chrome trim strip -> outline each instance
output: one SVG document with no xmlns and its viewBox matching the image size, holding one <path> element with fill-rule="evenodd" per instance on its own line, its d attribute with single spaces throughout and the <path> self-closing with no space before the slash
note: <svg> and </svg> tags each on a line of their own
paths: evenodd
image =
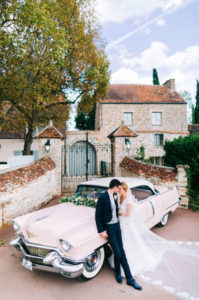
<svg viewBox="0 0 199 300">
<path fill-rule="evenodd" d="M 67 257 L 68 256 L 63 255 L 63 254 L 58 248 L 51 246 L 53 247 L 49 246 L 45 246 L 41 244 L 33 243 L 31 243 L 28 241 L 23 236 L 22 240 L 26 247 L 27 246 L 38 248 L 47 249 L 52 251 L 56 251 L 60 256 L 62 258 L 65 260 L 66 260 L 74 264 L 81 263 L 83 263 L 85 259 L 86 258 L 84 258 L 77 260 L 72 259 Z M 31 256 L 29 254 L 25 252 L 27 257 L 27 255 Z M 25 250 L 21 252 L 25 253 L 23 252 L 26 250 L 22 249 Z"/>
<path fill-rule="evenodd" d="M 165 209 L 168 209 L 173 206 L 180 203 L 180 200 L 177 201 Z"/>
<path fill-rule="evenodd" d="M 47 258 L 47 256 L 52 254 L 52 252 L 51 252 L 44 258 L 38 256 L 34 256 L 27 253 L 23 247 L 22 242 L 23 242 L 25 246 L 28 245 L 21 239 L 23 238 L 19 237 L 19 236 L 12 240 L 13 242 L 13 246 L 19 246 L 20 249 L 22 253 L 25 257 L 31 261 L 31 259 L 36 259 L 41 260 L 41 264 L 33 262 L 32 263 L 32 267 L 35 269 L 43 270 L 44 271 L 48 271 L 56 273 L 60 273 L 64 276 L 70 278 L 75 278 L 81 275 L 83 271 L 84 265 L 83 263 L 75 264 L 67 263 L 65 261 L 55 250 L 54 252 L 55 256 L 52 261 L 48 263 L 52 265 L 51 266 L 45 264 L 45 258 Z M 52 249 L 48 247 L 49 248 L 42 247 L 42 249 L 48 249 Z M 29 246 L 31 244 L 29 243 L 28 243 Z M 36 247 L 34 248 L 39 248 L 37 247 Z"/>
<path fill-rule="evenodd" d="M 144 221 L 145 222 L 149 221 L 150 220 L 154 217 L 155 213 L 154 205 L 153 205 L 152 201 L 147 201 L 152 205 L 152 209 L 153 215 Z"/>
<path fill-rule="evenodd" d="M 51 272 L 60 274 L 60 271 L 59 270 L 52 267 L 53 266 L 41 265 L 33 263 L 32 266 L 33 269 L 35 269 L 43 271 Z"/>
<path fill-rule="evenodd" d="M 49 272 L 58 273 L 65 277 L 73 279 L 71 278 L 74 278 L 79 277 L 82 273 L 82 269 L 79 270 L 71 273 L 65 272 L 60 271 L 60 270 L 53 267 L 52 266 L 42 265 L 37 264 L 33 263 L 33 266 L 32 264 L 33 269 L 42 270 L 40 271 L 45 271 Z"/>
<path fill-rule="evenodd" d="M 93 253 L 93 251 L 89 252 L 86 256 L 81 258 L 77 260 L 69 258 L 62 253 L 59 249 L 55 247 L 45 246 L 41 244 L 31 243 L 25 238 L 24 237 L 23 235 L 19 235 L 21 239 L 18 244 L 19 245 L 21 250 L 24 255 L 25 256 L 30 257 L 37 258 L 41 259 L 41 257 L 33 256 L 27 253 L 21 244 L 21 241 L 27 246 L 38 248 L 47 249 L 52 251 L 56 251 L 64 261 L 66 261 L 72 264 L 75 264 L 84 263 L 87 256 Z M 101 247 L 100 245 L 99 249 Z"/>
</svg>

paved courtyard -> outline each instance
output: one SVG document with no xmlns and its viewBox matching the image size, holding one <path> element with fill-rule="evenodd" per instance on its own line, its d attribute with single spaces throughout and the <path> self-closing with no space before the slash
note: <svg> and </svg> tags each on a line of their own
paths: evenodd
<svg viewBox="0 0 199 300">
<path fill-rule="evenodd" d="M 14 235 L 13 228 L 10 226 L 0 230 L 0 300 L 31 300 L 35 299 L 40 300 L 62 300 L 66 299 L 81 300 L 85 299 L 88 300 L 104 300 L 108 299 L 121 300 L 135 299 L 146 300 L 162 300 L 167 299 L 172 300 L 177 298 L 153 287 L 139 280 L 143 287 L 143 291 L 137 291 L 125 284 L 120 285 L 115 282 L 113 272 L 109 267 L 108 263 L 106 262 L 100 274 L 92 280 L 87 282 L 81 282 L 64 278 L 60 275 L 38 271 L 31 272 L 25 269 L 21 265 L 21 253 L 9 246 L 9 241 Z M 154 228 L 153 231 L 163 237 L 169 239 L 199 241 L 199 212 L 196 213 L 190 210 L 177 209 L 170 217 L 167 225 L 163 228 Z"/>
</svg>

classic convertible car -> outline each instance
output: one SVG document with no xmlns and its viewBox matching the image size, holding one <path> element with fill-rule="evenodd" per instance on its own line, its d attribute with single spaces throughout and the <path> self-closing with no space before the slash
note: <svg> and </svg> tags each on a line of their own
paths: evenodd
<svg viewBox="0 0 199 300">
<path fill-rule="evenodd" d="M 95 209 L 84 205 L 78 206 L 71 202 L 67 202 L 43 209 L 17 217 L 13 221 L 13 226 L 17 236 L 9 243 L 23 253 L 22 265 L 29 270 L 36 269 L 60 273 L 67 278 L 78 278 L 82 280 L 87 280 L 96 276 L 102 268 L 105 256 L 105 247 L 107 247 L 107 240 L 100 237 L 97 231 L 95 223 Z M 145 223 L 149 229 L 156 225 L 164 226 L 167 221 L 169 213 L 173 212 L 177 207 L 180 200 L 176 187 L 170 190 L 164 187 L 154 187 L 149 181 L 132 178 L 119 178 L 119 180 L 127 183 L 131 192 L 137 200 L 136 207 L 139 216 Z M 89 198 L 95 202 L 99 197 L 101 193 L 108 189 L 109 182 L 113 178 L 102 178 L 82 183 L 77 187 L 76 196 L 82 199 Z"/>
</svg>

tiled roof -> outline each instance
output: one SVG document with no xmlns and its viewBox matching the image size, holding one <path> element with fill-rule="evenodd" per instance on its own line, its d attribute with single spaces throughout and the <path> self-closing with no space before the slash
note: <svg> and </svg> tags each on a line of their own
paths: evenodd
<svg viewBox="0 0 199 300">
<path fill-rule="evenodd" d="M 156 85 L 149 85 L 129 84 L 110 84 L 108 92 L 106 96 L 103 100 L 100 101 L 103 103 L 186 103 L 186 102 L 180 95 L 180 94 L 175 91 L 171 92 L 169 86 L 165 84 L 165 85 L 160 86 Z"/>
<path fill-rule="evenodd" d="M 0 174 L 0 193 L 3 192 L 9 191 L 28 183 L 29 182 L 31 182 L 36 179 L 43 175 L 48 171 L 52 170 L 56 167 L 54 161 L 49 157 L 45 157 L 35 162 L 29 166 L 24 167 L 11 171 Z"/>
<path fill-rule="evenodd" d="M 43 138 L 63 138 L 65 130 L 65 124 L 61 126 L 59 126 L 58 130 L 57 128 L 53 126 L 53 130 L 48 127 L 50 126 L 48 126 L 41 131 L 36 137 Z M 19 129 L 5 130 L 0 131 L 0 139 L 25 139 L 25 128 L 20 130 Z M 45 133 L 44 131 L 45 129 Z M 40 135 L 41 134 L 43 135 Z"/>
<path fill-rule="evenodd" d="M 48 126 L 42 130 L 36 137 L 39 138 L 63 138 L 63 134 L 57 129 L 53 126 Z"/>
<path fill-rule="evenodd" d="M 199 133 L 199 124 L 191 124 L 187 126 L 189 127 L 188 128 L 189 134 L 198 133 Z"/>
<path fill-rule="evenodd" d="M 5 130 L 0 131 L 0 139 L 24 139 L 25 137 L 25 128 L 17 131 L 16 129 L 8 130 L 7 131 Z"/>
<path fill-rule="evenodd" d="M 123 124 L 121 124 L 120 127 L 119 127 L 116 129 L 108 136 L 109 138 L 114 137 L 137 137 L 137 134 L 132 130 Z"/>
</svg>

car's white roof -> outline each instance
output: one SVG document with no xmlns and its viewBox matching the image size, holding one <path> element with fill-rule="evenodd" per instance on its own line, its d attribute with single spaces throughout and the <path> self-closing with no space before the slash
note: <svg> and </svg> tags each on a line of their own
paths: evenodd
<svg viewBox="0 0 199 300">
<path fill-rule="evenodd" d="M 99 178 L 92 180 L 83 182 L 78 185 L 95 185 L 99 186 L 108 187 L 111 180 L 113 179 L 117 179 L 121 182 L 126 182 L 130 188 L 136 187 L 141 185 L 145 185 L 149 186 L 153 191 L 154 189 L 154 188 L 153 184 L 146 180 L 137 178 L 129 177 L 107 177 L 103 178 Z"/>
</svg>

